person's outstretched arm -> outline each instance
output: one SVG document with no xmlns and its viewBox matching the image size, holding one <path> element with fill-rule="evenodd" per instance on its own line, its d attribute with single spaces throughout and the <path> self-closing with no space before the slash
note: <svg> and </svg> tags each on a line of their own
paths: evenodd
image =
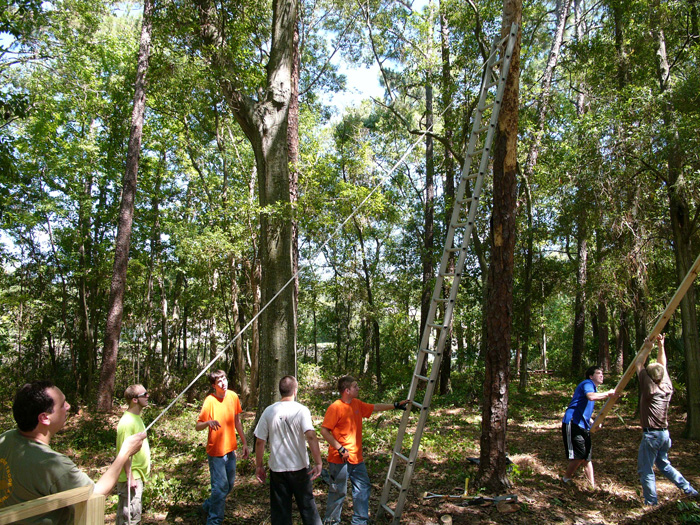
<svg viewBox="0 0 700 525">
<path fill-rule="evenodd" d="M 374 405 L 373 413 L 391 410 L 394 409 L 398 409 L 405 410 L 404 406 L 405 407 L 409 401 L 408 399 L 393 403 L 378 403 Z"/>
<path fill-rule="evenodd" d="M 125 439 L 119 452 L 112 464 L 99 480 L 95 483 L 94 494 L 108 495 L 112 490 L 116 484 L 119 476 L 122 470 L 133 455 L 140 450 L 143 442 L 146 437 L 146 432 L 141 432 L 132 435 Z"/>
</svg>

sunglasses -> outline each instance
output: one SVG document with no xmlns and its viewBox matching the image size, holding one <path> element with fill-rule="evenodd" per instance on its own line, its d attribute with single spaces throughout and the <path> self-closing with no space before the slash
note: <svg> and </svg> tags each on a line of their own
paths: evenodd
<svg viewBox="0 0 700 525">
<path fill-rule="evenodd" d="M 147 398 L 149 397 L 149 393 L 147 392 L 145 392 L 141 394 L 135 396 L 135 398 L 143 398 L 141 397 Z"/>
</svg>

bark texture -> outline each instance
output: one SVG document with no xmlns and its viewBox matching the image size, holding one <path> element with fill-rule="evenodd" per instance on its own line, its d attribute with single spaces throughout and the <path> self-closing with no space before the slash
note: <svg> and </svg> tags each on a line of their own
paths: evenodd
<svg viewBox="0 0 700 525">
<path fill-rule="evenodd" d="M 520 63 L 520 31 L 513 54 L 500 114 L 494 146 L 494 177 L 492 227 L 491 234 L 492 248 L 488 280 L 489 287 L 486 317 L 488 346 L 485 358 L 480 463 L 477 475 L 477 485 L 498 492 L 510 486 L 506 473 L 506 438 L 508 407 L 508 392 L 512 321 L 514 253 L 516 229 L 517 172 L 517 145 Z M 522 4 L 519 0 L 504 0 L 502 36 L 508 34 L 512 23 L 521 24 Z"/>
</svg>

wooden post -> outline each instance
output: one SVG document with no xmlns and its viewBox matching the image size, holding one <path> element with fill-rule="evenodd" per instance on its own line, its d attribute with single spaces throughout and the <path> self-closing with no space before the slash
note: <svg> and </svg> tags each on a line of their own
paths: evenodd
<svg viewBox="0 0 700 525">
<path fill-rule="evenodd" d="M 75 504 L 75 525 L 103 525 L 105 522 L 105 496 L 100 494 L 98 495 L 93 494 L 85 501 L 80 504 Z"/>
<path fill-rule="evenodd" d="M 637 363 L 643 364 L 646 360 L 653 346 L 653 340 L 660 334 L 670 318 L 673 314 L 700 271 L 700 256 L 699 254 L 694 263 L 680 285 L 673 297 L 649 334 L 632 363 L 629 366 L 615 388 L 615 392 L 621 394 L 627 384 L 636 371 Z M 594 433 L 602 428 L 603 421 L 616 402 L 616 398 L 609 398 L 596 418 L 591 428 L 591 432 Z"/>
</svg>

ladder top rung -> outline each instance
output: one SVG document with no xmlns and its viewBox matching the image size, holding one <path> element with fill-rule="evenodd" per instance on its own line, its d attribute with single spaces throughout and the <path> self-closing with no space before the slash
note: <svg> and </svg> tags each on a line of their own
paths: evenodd
<svg viewBox="0 0 700 525">
<path fill-rule="evenodd" d="M 436 323 L 428 323 L 428 326 L 435 328 L 442 329 L 446 328 L 445 327 L 444 325 Z"/>
<path fill-rule="evenodd" d="M 438 352 L 432 350 L 426 349 L 421 349 L 420 351 L 424 352 L 428 354 L 434 355 L 438 355 Z"/>
</svg>

